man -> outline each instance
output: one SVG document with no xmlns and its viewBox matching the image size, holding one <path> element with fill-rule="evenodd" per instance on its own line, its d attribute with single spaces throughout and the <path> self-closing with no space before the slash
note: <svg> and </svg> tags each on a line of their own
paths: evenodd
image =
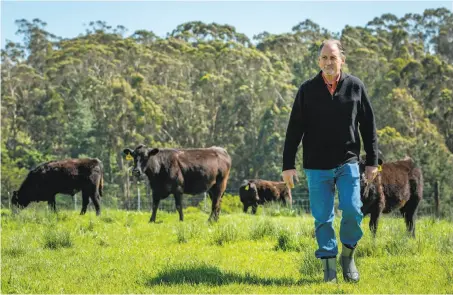
<svg viewBox="0 0 453 295">
<path fill-rule="evenodd" d="M 315 230 L 318 247 L 314 255 L 322 260 L 325 282 L 336 282 L 336 257 L 338 250 L 333 224 L 334 218 L 334 194 L 337 187 L 339 198 L 339 208 L 342 212 L 340 239 L 343 245 L 340 262 L 345 280 L 355 282 L 359 280 L 359 274 L 354 262 L 354 252 L 358 242 L 363 234 L 360 226 L 363 218 L 361 211 L 359 168 L 358 164 L 361 144 L 358 131 L 360 129 L 366 155 L 366 178 L 371 181 L 377 172 L 378 161 L 377 152 L 377 137 L 373 111 L 362 81 L 351 75 L 344 73 L 341 69 L 345 62 L 344 50 L 339 40 L 325 40 L 319 48 L 319 65 L 321 69 L 318 75 L 304 82 L 300 87 L 294 102 L 287 129 L 283 157 L 283 179 L 291 189 L 294 185 L 292 177 L 297 177 L 295 166 L 295 157 L 299 143 L 302 139 L 303 153 L 303 167 L 307 177 L 311 210 L 315 221 Z"/>
</svg>

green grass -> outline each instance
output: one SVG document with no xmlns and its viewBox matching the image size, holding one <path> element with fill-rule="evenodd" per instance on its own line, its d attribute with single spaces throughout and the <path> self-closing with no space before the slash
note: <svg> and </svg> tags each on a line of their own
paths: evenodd
<svg viewBox="0 0 453 295">
<path fill-rule="evenodd" d="M 240 213 L 222 214 L 218 223 L 211 224 L 207 222 L 208 215 L 193 207 L 185 211 L 185 222 L 178 222 L 178 214 L 159 211 L 157 219 L 163 223 L 148 224 L 150 213 L 103 210 L 102 217 L 96 217 L 92 211 L 81 217 L 78 212 L 62 211 L 56 215 L 48 212 L 45 207 L 36 206 L 15 214 L 2 209 L 1 266 L 1 293 L 102 293 L 106 294 L 143 293 L 316 293 L 453 293 L 453 224 L 444 220 L 438 220 L 426 217 L 417 220 L 417 239 L 411 239 L 406 235 L 403 218 L 382 217 L 376 240 L 372 238 L 368 229 L 368 217 L 363 222 L 364 236 L 357 251 L 357 264 L 361 274 L 361 281 L 357 284 L 344 283 L 339 272 L 339 284 L 329 285 L 322 282 L 321 262 L 314 257 L 316 243 L 313 234 L 313 221 L 310 215 L 297 216 L 269 213 L 261 209 L 256 216 Z M 336 218 L 337 234 L 340 219 Z"/>
</svg>

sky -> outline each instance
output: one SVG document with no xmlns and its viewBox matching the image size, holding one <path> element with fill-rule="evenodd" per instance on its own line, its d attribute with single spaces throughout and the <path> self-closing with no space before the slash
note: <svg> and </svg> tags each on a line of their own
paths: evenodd
<svg viewBox="0 0 453 295">
<path fill-rule="evenodd" d="M 215 22 L 221 24 L 228 24 L 234 26 L 238 32 L 246 34 L 250 38 L 264 31 L 275 34 L 288 32 L 300 22 L 309 19 L 332 32 L 340 32 L 346 25 L 355 26 L 364 26 L 375 17 L 388 13 L 401 17 L 408 13 L 422 14 L 425 9 L 444 7 L 453 11 L 453 1 L 273 1 L 136 1 L 132 2 L 120 1 L 1 1 L 1 47 L 4 48 L 5 40 L 21 41 L 21 37 L 15 34 L 17 30 L 14 20 L 23 19 L 31 20 L 38 18 L 47 23 L 46 30 L 54 35 L 65 38 L 71 38 L 83 33 L 88 28 L 87 24 L 91 21 L 101 20 L 114 27 L 121 24 L 128 29 L 125 35 L 130 35 L 137 30 L 143 29 L 152 31 L 160 37 L 164 37 L 180 24 L 191 21 L 201 21 L 207 23 Z"/>
</svg>

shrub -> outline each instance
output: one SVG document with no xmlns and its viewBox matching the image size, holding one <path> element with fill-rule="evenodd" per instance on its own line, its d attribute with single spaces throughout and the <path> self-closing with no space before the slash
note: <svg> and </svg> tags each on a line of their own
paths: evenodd
<svg viewBox="0 0 453 295">
<path fill-rule="evenodd" d="M 72 247 L 73 243 L 69 232 L 65 230 L 57 231 L 59 230 L 49 229 L 51 230 L 47 230 L 44 234 L 44 248 L 52 249 L 56 249 L 64 247 L 65 248 Z"/>
</svg>

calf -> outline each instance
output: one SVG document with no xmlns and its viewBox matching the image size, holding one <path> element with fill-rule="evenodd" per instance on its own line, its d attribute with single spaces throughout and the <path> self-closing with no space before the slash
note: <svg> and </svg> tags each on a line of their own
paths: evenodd
<svg viewBox="0 0 453 295">
<path fill-rule="evenodd" d="M 393 162 L 383 163 L 379 158 L 379 164 L 382 168 L 372 182 L 367 183 L 364 173 L 365 169 L 365 163 L 362 158 L 359 164 L 361 179 L 361 199 L 363 203 L 361 210 L 364 215 L 370 214 L 370 221 L 369 225 L 371 232 L 375 235 L 377 231 L 379 216 L 383 213 L 388 213 L 395 209 L 399 209 L 404 218 L 408 232 L 415 238 L 415 216 L 418 205 L 422 199 L 423 191 L 423 177 L 421 169 L 416 167 L 412 159 L 407 157 L 403 160 Z"/>
<path fill-rule="evenodd" d="M 160 200 L 166 198 L 172 193 L 175 198 L 176 208 L 179 213 L 180 221 L 183 221 L 182 200 L 183 193 L 190 194 L 199 194 L 204 192 L 208 192 L 212 201 L 212 209 L 209 221 L 217 221 L 219 216 L 221 200 L 227 184 L 231 166 L 231 159 L 225 149 L 217 147 L 190 149 L 168 149 L 148 148 L 144 145 L 140 145 L 133 150 L 128 148 L 123 150 L 124 155 L 131 155 L 134 160 L 133 174 L 138 178 L 144 173 L 148 178 L 152 191 L 153 204 L 150 222 L 155 222 L 156 214 Z"/>
<path fill-rule="evenodd" d="M 78 192 L 82 190 L 82 206 L 81 215 L 85 214 L 89 203 L 90 197 L 95 207 L 97 215 L 100 215 L 100 196 L 102 196 L 103 184 L 103 166 L 101 160 L 94 158 L 85 158 L 83 159 L 67 159 L 59 161 L 52 161 L 41 164 L 29 172 L 18 191 L 13 191 L 12 204 L 21 207 L 26 207 L 31 202 L 47 201 L 52 210 L 56 211 L 56 204 L 55 197 L 57 193 L 65 194 L 73 196 Z"/>
<path fill-rule="evenodd" d="M 252 206 L 252 213 L 256 214 L 258 204 L 263 204 L 267 202 L 278 201 L 291 206 L 292 202 L 291 190 L 288 188 L 284 182 L 279 182 L 269 181 L 258 179 L 254 179 L 250 180 L 245 180 L 239 189 L 239 193 L 241 201 L 244 207 L 244 213 L 246 213 L 249 207 Z"/>
</svg>

